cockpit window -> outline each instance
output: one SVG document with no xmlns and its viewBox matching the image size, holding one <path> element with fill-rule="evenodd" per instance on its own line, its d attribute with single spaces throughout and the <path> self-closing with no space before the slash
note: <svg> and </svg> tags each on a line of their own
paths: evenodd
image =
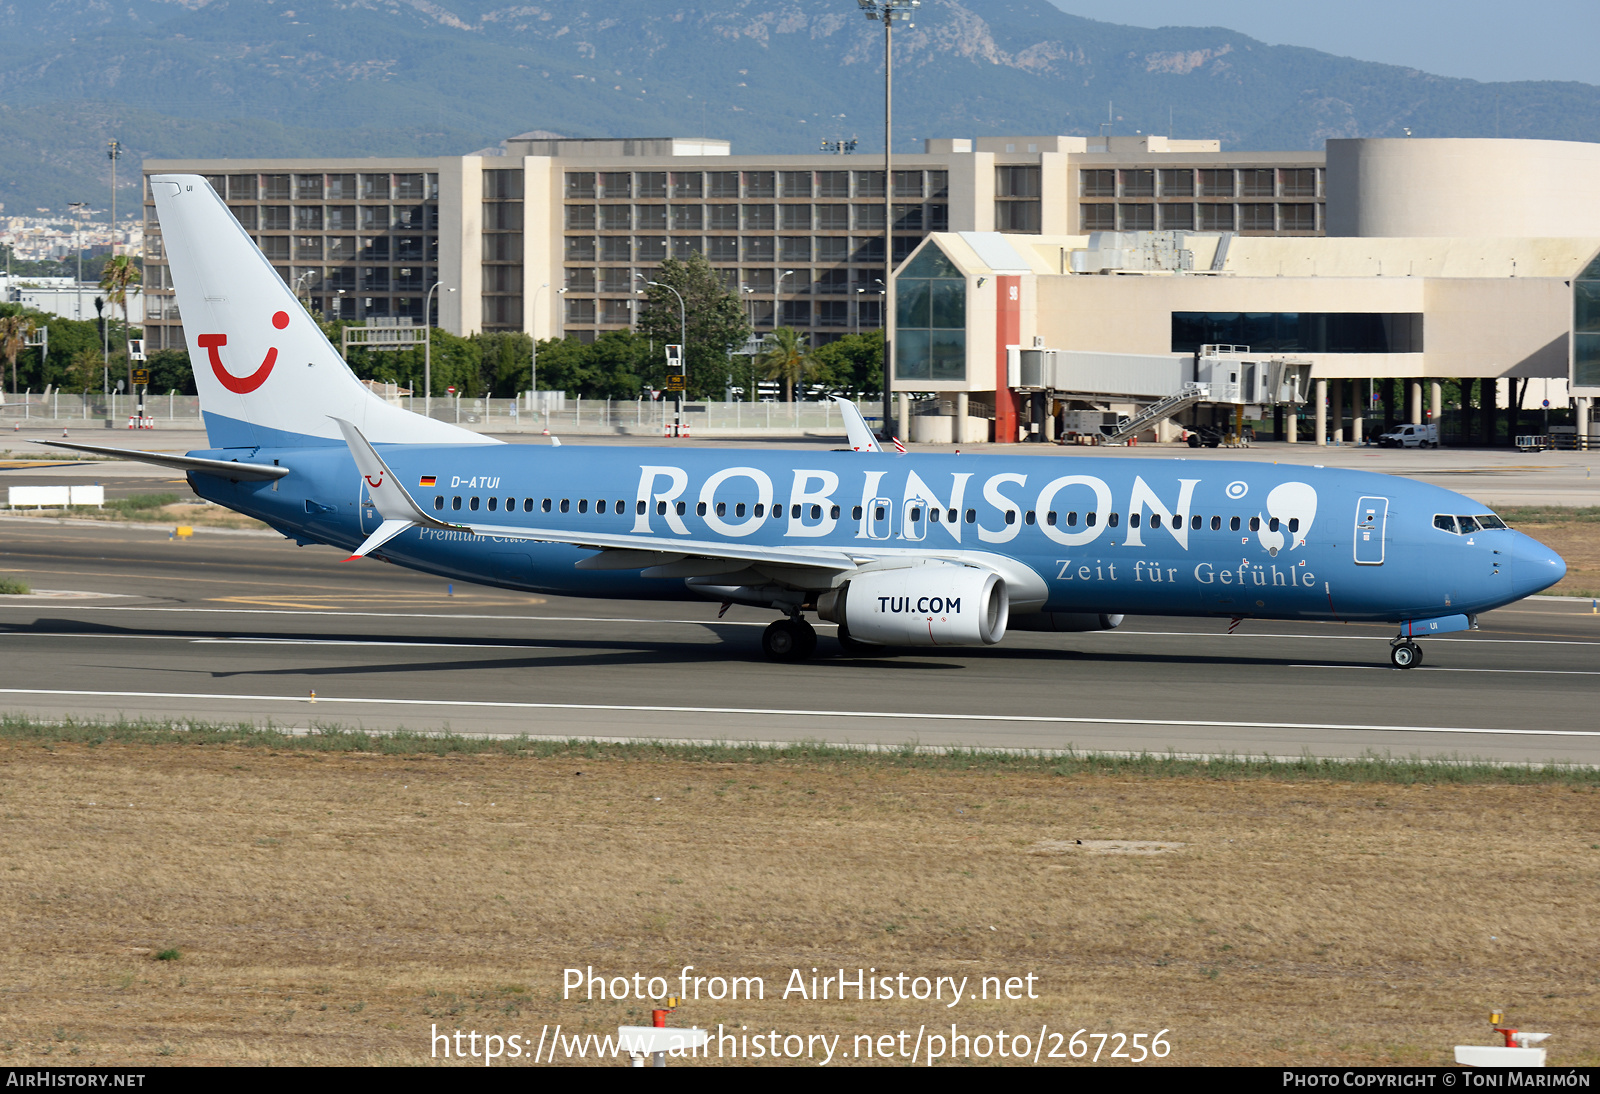
<svg viewBox="0 0 1600 1094">
<path fill-rule="evenodd" d="M 1505 523 L 1498 517 L 1492 514 L 1482 514 L 1475 517 L 1480 526 L 1485 529 L 1503 529 L 1507 527 Z"/>
<path fill-rule="evenodd" d="M 1477 516 L 1465 515 L 1434 515 L 1434 527 L 1443 530 L 1463 535 L 1469 535 L 1489 529 L 1503 529 L 1507 527 L 1501 519 L 1492 514 L 1482 514 Z"/>
<path fill-rule="evenodd" d="M 1435 515 L 1433 519 L 1434 527 L 1454 534 L 1456 530 L 1455 518 L 1450 515 Z"/>
<path fill-rule="evenodd" d="M 1462 516 L 1458 515 L 1457 518 L 1460 534 L 1471 534 L 1481 530 L 1476 520 L 1471 516 Z"/>
</svg>

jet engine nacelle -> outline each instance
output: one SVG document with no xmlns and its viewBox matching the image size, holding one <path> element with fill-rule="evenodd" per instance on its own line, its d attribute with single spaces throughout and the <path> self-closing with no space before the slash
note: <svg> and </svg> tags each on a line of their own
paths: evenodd
<svg viewBox="0 0 1600 1094">
<path fill-rule="evenodd" d="M 1003 639 L 1009 615 L 1009 599 L 1004 580 L 992 571 L 950 563 L 866 571 L 817 599 L 818 616 L 840 624 L 851 639 L 871 644 L 901 646 L 991 645 Z"/>
<path fill-rule="evenodd" d="M 1094 613 L 1066 613 L 1036 612 L 1013 617 L 1009 623 L 1010 629 L 1026 631 L 1077 632 L 1111 630 L 1117 628 L 1125 617 L 1120 614 Z"/>
</svg>

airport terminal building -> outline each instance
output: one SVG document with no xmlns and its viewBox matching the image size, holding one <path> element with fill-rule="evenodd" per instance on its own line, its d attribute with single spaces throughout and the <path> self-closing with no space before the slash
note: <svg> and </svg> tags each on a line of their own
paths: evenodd
<svg viewBox="0 0 1600 1094">
<path fill-rule="evenodd" d="M 451 331 L 520 330 L 588 339 L 632 324 L 643 281 L 663 258 L 704 254 L 745 301 L 757 331 L 783 325 L 805 331 L 814 343 L 888 325 L 904 435 L 972 441 L 1021 439 L 1041 393 L 1051 406 L 1134 407 L 1162 398 L 1159 380 L 1111 391 L 1117 365 L 1195 380 L 1175 363 L 1218 343 L 1310 363 L 1321 408 L 1349 440 L 1365 418 L 1420 421 L 1441 413 L 1439 380 L 1483 385 L 1478 436 L 1496 435 L 1495 408 L 1555 392 L 1564 407 L 1573 370 L 1578 397 L 1600 392 L 1600 302 L 1584 312 L 1574 299 L 1600 287 L 1600 144 L 1513 140 L 1329 140 L 1325 154 L 1221 152 L 1220 142 L 1141 137 L 1013 137 L 926 141 L 923 154 L 896 156 L 892 180 L 866 156 L 735 156 L 726 142 L 698 139 L 576 140 L 535 133 L 505 141 L 500 154 L 411 159 L 146 161 L 144 171 L 205 174 L 283 276 L 313 308 L 347 319 L 422 319 L 429 288 L 439 284 L 428 318 Z M 146 203 L 147 339 L 151 349 L 185 344 L 152 207 Z M 896 271 L 896 313 L 884 315 L 885 267 Z M 1026 353 L 1032 384 L 1018 382 Z"/>
</svg>

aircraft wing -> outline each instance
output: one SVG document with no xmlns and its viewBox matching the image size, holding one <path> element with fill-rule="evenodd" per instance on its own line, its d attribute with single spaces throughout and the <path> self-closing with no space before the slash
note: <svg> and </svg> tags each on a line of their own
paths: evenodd
<svg viewBox="0 0 1600 1094">
<path fill-rule="evenodd" d="M 278 466 L 209 459 L 68 442 L 47 440 L 42 443 L 50 446 L 154 464 L 185 471 L 198 471 L 242 481 L 268 481 L 280 478 L 290 473 L 288 468 Z"/>
<path fill-rule="evenodd" d="M 833 401 L 837 402 L 846 426 L 848 442 L 855 451 L 881 453 L 882 450 L 866 423 L 857 406 L 851 401 L 838 396 L 832 396 Z"/>
</svg>

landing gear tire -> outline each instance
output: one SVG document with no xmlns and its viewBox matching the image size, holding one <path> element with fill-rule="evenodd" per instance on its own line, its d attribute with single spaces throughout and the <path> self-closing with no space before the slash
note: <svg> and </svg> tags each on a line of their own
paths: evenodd
<svg viewBox="0 0 1600 1094">
<path fill-rule="evenodd" d="M 763 633 L 762 640 L 763 651 L 770 660 L 782 662 L 797 662 L 809 658 L 815 650 L 817 639 L 814 629 L 802 619 L 781 619 L 769 625 Z"/>
<path fill-rule="evenodd" d="M 1396 668 L 1405 669 L 1413 668 L 1421 664 L 1423 660 L 1423 655 L 1421 647 L 1412 642 L 1402 642 L 1391 647 L 1391 662 Z"/>
</svg>

